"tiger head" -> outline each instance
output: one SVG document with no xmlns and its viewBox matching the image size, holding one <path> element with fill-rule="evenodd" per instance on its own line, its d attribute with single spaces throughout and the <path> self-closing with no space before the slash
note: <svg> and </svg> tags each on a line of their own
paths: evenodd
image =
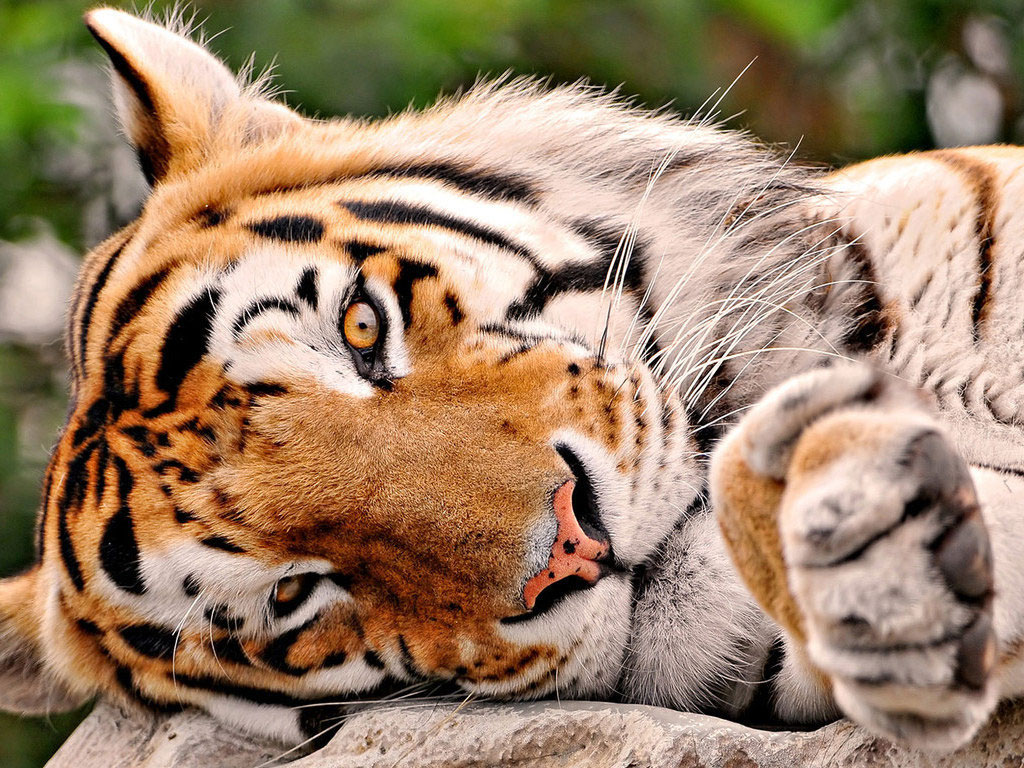
<svg viewBox="0 0 1024 768">
<path fill-rule="evenodd" d="M 117 110 L 153 189 L 138 219 L 87 256 L 69 314 L 67 345 L 72 371 L 72 409 L 46 475 L 36 566 L 0 585 L 2 704 L 25 713 L 60 709 L 96 692 L 160 708 L 196 705 L 240 726 L 289 740 L 300 737 L 316 700 L 361 696 L 395 683 L 438 681 L 489 697 L 598 696 L 613 691 L 627 644 L 634 576 L 698 494 L 697 448 L 678 399 L 659 384 L 640 352 L 657 340 L 642 333 L 663 298 L 647 290 L 659 245 L 630 228 L 655 159 L 728 147 L 716 132 L 630 111 L 577 88 L 546 90 L 528 83 L 479 87 L 462 98 L 374 123 L 308 120 L 238 81 L 204 48 L 162 27 L 113 10 L 96 10 L 85 20 L 111 61 Z M 675 227 L 684 249 L 687 221 Z"/>
</svg>

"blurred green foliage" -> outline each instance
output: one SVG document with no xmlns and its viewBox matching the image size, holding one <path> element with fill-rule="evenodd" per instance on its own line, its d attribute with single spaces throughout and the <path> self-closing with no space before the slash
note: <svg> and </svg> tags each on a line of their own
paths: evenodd
<svg viewBox="0 0 1024 768">
<path fill-rule="evenodd" d="M 1020 141 L 1024 135 L 1024 3 L 1014 0 L 554 0 L 202 0 L 198 16 L 210 33 L 228 29 L 211 44 L 234 68 L 242 65 L 254 49 L 257 72 L 281 54 L 277 74 L 289 103 L 315 115 L 383 115 L 472 83 L 479 73 L 536 73 L 562 82 L 581 79 L 617 87 L 654 107 L 670 103 L 689 114 L 748 68 L 717 108 L 730 127 L 747 128 L 765 140 L 800 146 L 800 157 L 832 165 L 873 155 L 929 147 L 934 141 L 928 118 L 929 85 L 941 67 L 984 78 L 999 94 L 1000 113 L 989 140 Z M 0 19 L 0 240 L 23 240 L 43 218 L 61 240 L 79 251 L 89 244 L 81 212 L 105 191 L 86 179 L 61 172 L 61 159 L 81 147 L 95 126 L 70 89 L 67 67 L 84 62 L 98 68 L 103 59 L 80 22 L 81 12 L 96 3 L 79 0 L 1 0 Z M 63 368 L 56 341 L 38 349 L 0 340 L 0 573 L 10 574 L 30 563 L 32 527 L 46 454 L 64 413 Z M 82 713 L 42 721 L 0 718 L 0 767 L 19 768 L 41 765 Z M 170 5 L 154 2 L 156 14 Z"/>
<path fill-rule="evenodd" d="M 22 236 L 31 216 L 44 216 L 70 238 L 77 232 L 74 193 L 44 173 L 43 164 L 50 146 L 66 143 L 72 139 L 78 116 L 71 106 L 62 102 L 55 67 L 78 47 L 81 3 L 77 2 L 0 3 L 0 165 L 4 170 L 0 175 L 0 237 L 8 238 Z"/>
</svg>

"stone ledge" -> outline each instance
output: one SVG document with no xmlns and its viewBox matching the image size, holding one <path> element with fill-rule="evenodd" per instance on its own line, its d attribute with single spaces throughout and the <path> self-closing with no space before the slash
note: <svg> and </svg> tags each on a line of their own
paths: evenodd
<svg viewBox="0 0 1024 768">
<path fill-rule="evenodd" d="M 288 763 L 295 768 L 479 768 L 498 765 L 538 768 L 797 768 L 801 766 L 860 766 L 886 768 L 1019 768 L 1024 765 L 1024 702 L 1004 706 L 971 744 L 946 757 L 901 749 L 843 720 L 811 732 L 757 731 L 716 718 L 653 707 L 583 702 L 459 706 L 448 701 L 418 704 L 367 709 L 351 716 L 326 747 Z M 49 762 L 47 768 L 256 768 L 281 756 L 285 748 L 248 738 L 221 726 L 207 715 L 192 711 L 168 717 L 125 712 L 102 702 Z"/>
</svg>

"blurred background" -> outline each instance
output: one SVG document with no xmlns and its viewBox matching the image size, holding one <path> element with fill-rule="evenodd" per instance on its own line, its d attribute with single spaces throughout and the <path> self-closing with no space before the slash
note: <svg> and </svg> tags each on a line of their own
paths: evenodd
<svg viewBox="0 0 1024 768">
<path fill-rule="evenodd" d="M 211 47 L 237 69 L 254 50 L 257 71 L 277 60 L 276 73 L 289 103 L 312 115 L 379 115 L 430 102 L 438 92 L 470 84 L 479 73 L 536 73 L 569 82 L 582 77 L 638 95 L 643 103 L 691 113 L 746 71 L 719 105 L 719 117 L 731 126 L 793 149 L 804 161 L 833 166 L 880 154 L 969 143 L 1024 142 L 1024 8 L 1021 0 L 547 0 L 202 0 L 194 6 L 208 33 L 218 33 Z M 101 54 L 80 23 L 81 12 L 97 3 L 80 0 L 0 0 L 0 575 L 12 574 L 30 563 L 32 533 L 43 469 L 65 410 L 65 368 L 60 336 L 64 307 L 81 253 L 134 216 L 146 191 L 132 154 L 119 140 L 111 118 Z M 85 713 L 81 712 L 41 721 L 0 716 L 0 768 L 40 767 Z M 154 2 L 157 14 L 171 4 Z"/>
</svg>

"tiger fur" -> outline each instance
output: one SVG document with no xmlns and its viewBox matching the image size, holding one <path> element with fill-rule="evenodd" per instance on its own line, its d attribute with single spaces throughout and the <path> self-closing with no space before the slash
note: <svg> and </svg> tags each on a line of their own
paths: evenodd
<svg viewBox="0 0 1024 768">
<path fill-rule="evenodd" d="M 546 88 L 527 79 L 479 85 L 463 96 L 377 122 L 308 120 L 237 81 L 210 53 L 177 33 L 112 9 L 90 11 L 85 21 L 111 60 L 117 110 L 153 189 L 138 219 L 87 255 L 68 316 L 72 409 L 46 473 L 35 566 L 0 583 L 0 704 L 33 714 L 69 708 L 95 694 L 159 709 L 199 706 L 232 725 L 289 742 L 328 732 L 345 704 L 425 680 L 495 698 L 602 697 L 808 725 L 846 714 L 882 735 L 938 750 L 967 741 L 1000 700 L 1024 691 L 1024 576 L 1020 503 L 1024 489 L 1024 218 L 1013 203 L 1024 182 L 1024 151 L 1007 147 L 946 150 L 878 160 L 826 175 L 802 168 L 748 138 L 704 123 L 638 110 L 587 86 Z"/>
</svg>

